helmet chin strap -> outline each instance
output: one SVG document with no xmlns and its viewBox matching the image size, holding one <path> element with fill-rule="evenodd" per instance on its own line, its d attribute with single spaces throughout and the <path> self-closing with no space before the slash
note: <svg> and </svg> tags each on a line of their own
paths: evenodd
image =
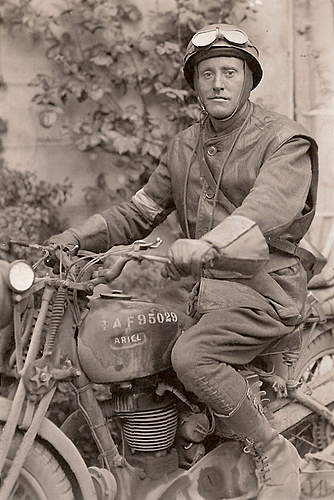
<svg viewBox="0 0 334 500">
<path fill-rule="evenodd" d="M 239 111 L 241 102 L 242 106 L 248 98 L 252 85 L 252 75 L 245 61 L 243 60 L 244 78 L 242 88 L 239 95 L 237 104 L 232 113 L 224 118 L 216 119 L 220 122 L 225 122 L 229 120 Z M 208 112 L 203 103 L 198 86 L 198 68 L 196 65 L 194 76 L 194 87 L 197 98 L 199 104 L 201 109 L 201 113 L 209 115 Z M 245 99 L 245 95 L 247 92 L 247 99 Z M 248 83 L 249 78 L 251 81 Z"/>
</svg>

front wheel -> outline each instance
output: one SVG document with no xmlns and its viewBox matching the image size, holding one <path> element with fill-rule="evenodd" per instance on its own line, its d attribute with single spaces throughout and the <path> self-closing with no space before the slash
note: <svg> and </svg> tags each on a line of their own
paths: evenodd
<svg viewBox="0 0 334 500">
<path fill-rule="evenodd" d="M 27 457 L 9 500 L 74 500 L 74 497 L 71 484 L 69 480 L 66 476 L 58 461 L 46 447 L 41 442 L 35 441 Z M 23 437 L 21 433 L 16 433 L 10 449 L 3 473 L 4 478 Z M 0 425 L 0 433 L 4 426 Z"/>
</svg>

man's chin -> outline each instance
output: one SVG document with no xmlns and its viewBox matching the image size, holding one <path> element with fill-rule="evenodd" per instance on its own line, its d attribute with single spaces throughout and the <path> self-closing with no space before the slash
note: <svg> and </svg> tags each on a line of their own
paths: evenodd
<svg viewBox="0 0 334 500">
<path fill-rule="evenodd" d="M 209 116 L 213 119 L 216 120 L 224 120 L 230 117 L 233 113 L 233 111 L 221 113 L 210 113 L 210 111 L 208 111 Z"/>
<path fill-rule="evenodd" d="M 223 108 L 223 106 L 215 107 L 208 106 L 207 109 L 208 115 L 217 120 L 222 120 L 227 118 L 232 115 L 232 114 L 234 110 L 232 109 Z"/>
</svg>

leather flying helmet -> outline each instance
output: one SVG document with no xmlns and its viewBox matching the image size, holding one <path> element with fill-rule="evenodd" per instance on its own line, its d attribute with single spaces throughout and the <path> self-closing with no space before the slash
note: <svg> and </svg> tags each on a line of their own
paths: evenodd
<svg viewBox="0 0 334 500">
<path fill-rule="evenodd" d="M 229 24 L 212 24 L 204 27 L 194 34 L 187 47 L 184 59 L 184 66 L 183 68 L 185 79 L 194 90 L 194 83 L 195 67 L 199 62 L 212 57 L 225 56 L 237 57 L 245 61 L 251 71 L 253 79 L 252 90 L 258 85 L 263 75 L 263 71 L 259 59 L 259 53 L 256 47 L 252 43 L 245 32 L 236 26 Z"/>
</svg>

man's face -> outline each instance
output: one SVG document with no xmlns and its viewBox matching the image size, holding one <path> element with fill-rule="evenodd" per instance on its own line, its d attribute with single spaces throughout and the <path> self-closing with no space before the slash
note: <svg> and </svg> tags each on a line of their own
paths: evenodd
<svg viewBox="0 0 334 500">
<path fill-rule="evenodd" d="M 219 56 L 201 61 L 198 65 L 198 87 L 199 95 L 209 115 L 217 120 L 226 118 L 232 114 L 239 103 L 244 81 L 244 64 L 242 60 L 234 57 L 223 56 Z"/>
</svg>

